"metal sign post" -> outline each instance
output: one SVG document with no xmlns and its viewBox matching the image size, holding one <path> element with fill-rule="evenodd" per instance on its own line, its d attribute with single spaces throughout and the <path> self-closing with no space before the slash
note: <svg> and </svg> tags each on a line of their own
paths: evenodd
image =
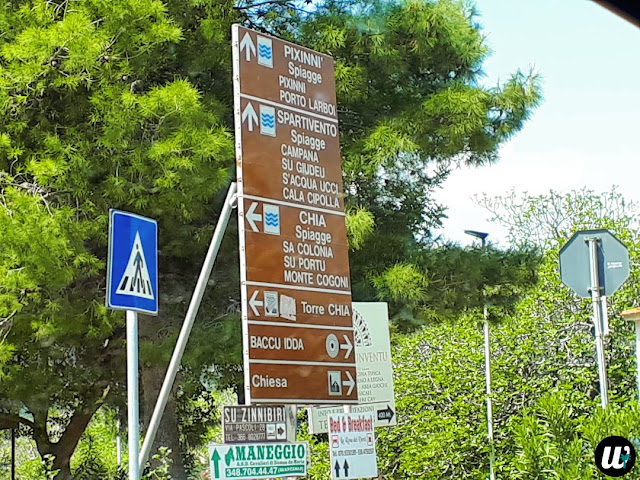
<svg viewBox="0 0 640 480">
<path fill-rule="evenodd" d="M 163 413 L 172 387 L 197 313 L 208 281 L 216 259 L 232 210 L 236 204 L 236 183 L 232 182 L 230 186 L 217 224 L 190 302 L 180 334 L 166 373 L 146 434 L 139 457 L 136 455 L 140 469 L 143 469 L 149 455 Z"/>
<path fill-rule="evenodd" d="M 601 291 L 598 268 L 598 243 L 599 239 L 596 237 L 585 239 L 589 246 L 590 258 L 590 269 L 591 285 L 590 289 L 591 293 L 593 309 L 593 319 L 595 328 L 596 346 L 596 353 L 598 366 L 601 400 L 602 408 L 606 408 L 608 404 L 608 392 L 606 368 L 606 361 L 604 353 L 604 330 L 602 310 Z"/>
<path fill-rule="evenodd" d="M 141 477 L 137 462 L 139 446 L 139 405 L 138 352 L 138 324 L 137 311 L 126 310 L 126 317 L 127 345 L 127 391 L 128 413 L 128 442 L 129 464 L 129 480 L 137 480 Z"/>
<path fill-rule="evenodd" d="M 16 444 L 15 446 L 16 440 L 16 435 L 15 428 L 12 428 L 11 431 L 11 480 L 15 480 L 16 478 L 15 463 Z"/>
<path fill-rule="evenodd" d="M 606 368 L 606 359 L 604 351 L 604 337 L 608 332 L 608 324 L 606 312 L 606 296 L 615 292 L 629 276 L 629 258 L 626 246 L 606 229 L 588 230 L 576 232 L 561 249 L 559 255 L 561 280 L 582 298 L 591 298 L 592 302 L 596 345 L 596 357 L 598 366 L 599 382 L 602 408 L 606 408 L 608 404 L 608 390 Z"/>
<path fill-rule="evenodd" d="M 129 459 L 129 480 L 140 480 L 140 469 L 138 463 L 139 437 L 138 320 L 137 312 L 154 315 L 158 314 L 158 272 L 157 249 L 157 221 L 128 212 L 117 211 L 112 209 L 110 213 L 109 248 L 107 271 L 107 291 L 106 304 L 109 309 L 126 310 L 127 356 L 128 439 Z"/>
</svg>

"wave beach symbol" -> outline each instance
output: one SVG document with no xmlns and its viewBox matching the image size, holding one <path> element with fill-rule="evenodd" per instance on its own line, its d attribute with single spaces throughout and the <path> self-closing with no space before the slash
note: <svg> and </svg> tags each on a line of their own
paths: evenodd
<svg viewBox="0 0 640 480">
<path fill-rule="evenodd" d="M 275 126 L 275 115 L 270 115 L 265 113 L 261 113 L 261 121 L 262 125 L 267 127 L 270 128 L 274 128 Z"/>
<path fill-rule="evenodd" d="M 264 58 L 271 59 L 272 57 L 272 49 L 270 46 L 266 45 L 258 45 L 258 48 L 259 56 Z"/>
<path fill-rule="evenodd" d="M 265 224 L 270 226 L 277 227 L 279 224 L 279 215 L 276 213 L 265 213 L 264 218 L 265 216 Z"/>
</svg>

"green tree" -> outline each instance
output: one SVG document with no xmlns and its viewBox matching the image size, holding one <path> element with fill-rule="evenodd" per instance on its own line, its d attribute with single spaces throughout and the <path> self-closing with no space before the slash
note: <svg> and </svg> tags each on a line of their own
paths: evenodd
<svg viewBox="0 0 640 480">
<path fill-rule="evenodd" d="M 637 272 L 608 300 L 610 332 L 606 344 L 611 410 L 603 412 L 600 406 L 590 301 L 577 298 L 559 279 L 558 251 L 574 231 L 589 228 L 609 228 L 629 247 L 631 264 L 637 263 L 640 237 L 637 226 L 638 205 L 627 201 L 615 190 L 601 194 L 588 190 L 532 196 L 510 196 L 491 200 L 490 204 L 498 222 L 510 228 L 511 243 L 525 247 L 535 246 L 541 254 L 536 270 L 537 284 L 519 287 L 520 299 L 510 314 L 500 316 L 501 321 L 491 329 L 493 412 L 497 457 L 497 473 L 500 478 L 593 478 L 595 474 L 592 458 L 595 446 L 606 434 L 620 434 L 634 439 L 635 400 L 636 396 L 633 327 L 617 315 L 619 311 L 636 305 L 638 294 Z M 477 307 L 474 313 L 428 323 L 413 334 L 397 336 L 394 351 L 394 368 L 398 426 L 379 431 L 379 460 L 383 474 L 392 478 L 486 478 L 488 468 L 480 313 Z M 421 287 L 425 279 L 403 265 L 397 275 L 406 283 L 390 283 L 388 288 L 410 305 L 410 284 Z"/>
<path fill-rule="evenodd" d="M 141 318 L 143 419 L 148 419 L 170 352 L 233 169 L 231 61 L 229 42 L 231 23 L 240 22 L 334 55 L 335 63 L 351 245 L 360 253 L 352 258 L 356 296 L 364 299 L 395 283 L 387 270 L 406 264 L 414 267 L 414 254 L 444 212 L 430 197 L 455 163 L 482 165 L 496 160 L 498 145 L 519 130 L 540 97 L 537 75 L 517 73 L 495 89 L 480 86 L 476 80 L 488 51 L 472 11 L 457 1 L 321 2 L 312 6 L 304 2 L 277 0 L 262 2 L 203 0 L 86 0 L 17 0 L 0 6 L 0 228 L 3 233 L 0 260 L 0 426 L 26 425 L 32 432 L 41 456 L 52 455 L 58 480 L 71 478 L 70 458 L 94 412 L 104 403 L 122 404 L 125 366 L 123 314 L 108 312 L 103 306 L 108 208 L 121 208 L 159 219 L 161 305 L 159 318 Z M 210 320 L 197 324 L 181 376 L 185 386 L 174 389 L 156 445 L 170 446 L 173 476 L 185 476 L 178 434 L 177 401 L 199 398 L 196 386 L 204 367 L 211 367 L 218 386 L 240 382 L 237 255 L 232 224 L 211 282 L 216 290 L 205 297 L 201 316 Z"/>
<path fill-rule="evenodd" d="M 70 479 L 70 458 L 94 411 L 123 389 L 123 315 L 109 312 L 103 307 L 108 208 L 122 208 L 160 219 L 161 283 L 168 293 L 172 285 L 192 283 L 191 264 L 199 260 L 214 218 L 216 195 L 232 174 L 233 145 L 221 113 L 183 76 L 165 71 L 163 57 L 184 35 L 161 1 L 28 2 L 3 3 L 0 18 L 3 34 L 0 44 L 0 122 L 3 126 L 0 156 L 0 225 L 4 234 L 0 250 L 0 315 L 3 333 L 0 348 L 2 418 L 3 425 L 27 424 L 32 430 L 40 455 L 54 455 L 53 469 L 59 471 L 57 478 Z M 170 318 L 172 295 L 161 299 L 161 310 Z M 161 329 L 169 320 L 159 317 L 150 328 Z M 143 330 L 152 320 L 142 318 Z M 18 415 L 25 408 L 31 415 Z"/>
<path fill-rule="evenodd" d="M 478 84 L 478 75 L 488 52 L 473 10 L 456 1 L 380 1 L 362 4 L 329 0 L 302 24 L 300 35 L 292 35 L 294 40 L 331 54 L 336 58 L 336 74 L 341 130 L 344 178 L 348 206 L 363 206 L 373 215 L 375 228 L 359 249 L 351 254 L 353 294 L 357 300 L 391 299 L 387 287 L 417 273 L 425 278 L 410 286 L 413 304 L 428 305 L 434 298 L 443 299 L 451 295 L 462 299 L 462 291 L 451 287 L 449 270 L 435 267 L 445 259 L 448 266 L 472 266 L 472 256 L 453 248 L 435 252 L 430 240 L 432 227 L 440 225 L 446 209 L 434 201 L 433 193 L 447 178 L 452 168 L 462 163 L 479 166 L 496 162 L 498 146 L 518 131 L 540 100 L 539 78 L 536 74 L 517 72 L 500 85 L 490 88 Z M 413 317 L 424 321 L 428 315 Z M 417 299 L 418 292 L 426 294 Z"/>
</svg>

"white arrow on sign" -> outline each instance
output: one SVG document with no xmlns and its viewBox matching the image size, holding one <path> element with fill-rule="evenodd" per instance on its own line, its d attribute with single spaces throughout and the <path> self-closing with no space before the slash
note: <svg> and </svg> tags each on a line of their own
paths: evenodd
<svg viewBox="0 0 640 480">
<path fill-rule="evenodd" d="M 259 292 L 258 290 L 254 290 L 254 291 L 249 301 L 249 305 L 250 307 L 253 311 L 254 315 L 258 316 L 261 314 L 260 313 L 257 309 L 257 307 L 262 307 L 264 304 L 264 302 L 260 300 L 257 300 L 257 296 Z"/>
<path fill-rule="evenodd" d="M 256 202 L 252 202 L 245 216 L 247 221 L 254 232 L 258 232 L 260 231 L 255 222 L 262 222 L 262 215 L 254 212 L 259 203 Z"/>
<path fill-rule="evenodd" d="M 243 123 L 248 119 L 248 130 L 253 132 L 254 122 L 257 126 L 258 122 L 258 116 L 253 106 L 250 101 L 246 106 L 242 114 L 241 119 Z"/>
<path fill-rule="evenodd" d="M 247 32 L 243 38 L 240 44 L 240 51 L 246 50 L 245 55 L 246 61 L 250 61 L 251 57 L 251 53 L 256 54 L 256 48 L 248 32 Z"/>
<path fill-rule="evenodd" d="M 346 350 L 345 355 L 345 359 L 349 357 L 353 349 L 353 346 L 349 339 L 347 335 L 343 335 L 343 337 L 346 343 L 340 345 L 341 350 Z"/>
<path fill-rule="evenodd" d="M 343 386 L 349 387 L 348 391 L 346 395 L 351 395 L 352 392 L 354 387 L 355 387 L 355 383 L 353 378 L 349 371 L 345 372 L 348 378 L 348 380 L 343 381 Z"/>
</svg>

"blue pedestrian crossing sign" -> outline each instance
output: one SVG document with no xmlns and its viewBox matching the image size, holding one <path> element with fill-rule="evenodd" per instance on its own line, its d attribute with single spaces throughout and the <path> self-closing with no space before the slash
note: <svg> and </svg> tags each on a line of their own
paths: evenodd
<svg viewBox="0 0 640 480">
<path fill-rule="evenodd" d="M 107 307 L 112 309 L 131 310 L 154 315 L 158 313 L 158 272 L 157 249 L 157 221 L 128 212 L 111 209 L 110 214 L 109 247 L 107 271 Z"/>
</svg>

